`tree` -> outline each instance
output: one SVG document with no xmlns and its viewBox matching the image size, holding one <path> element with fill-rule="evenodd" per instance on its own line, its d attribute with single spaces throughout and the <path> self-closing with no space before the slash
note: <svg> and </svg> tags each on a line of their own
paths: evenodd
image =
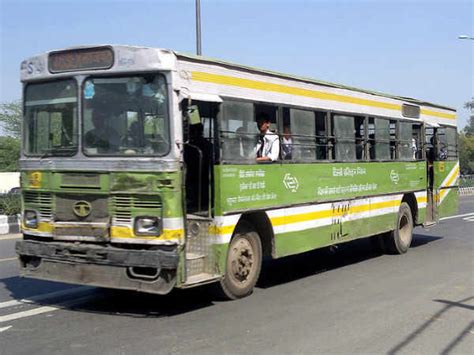
<svg viewBox="0 0 474 355">
<path fill-rule="evenodd" d="M 12 137 L 4 136 L 0 138 L 0 171 L 7 172 L 11 172 L 18 171 L 18 161 L 20 154 L 20 139 Z"/>
<path fill-rule="evenodd" d="M 6 135 L 19 139 L 20 139 L 21 135 L 22 109 L 21 101 L 11 101 L 13 102 L 4 103 L 0 104 L 0 123 Z"/>
<path fill-rule="evenodd" d="M 459 154 L 460 168 L 461 174 L 474 174 L 474 98 L 472 98 L 471 101 L 465 104 L 465 108 L 470 109 L 471 112 L 469 124 L 462 131 L 459 136 Z"/>
<path fill-rule="evenodd" d="M 469 109 L 471 112 L 469 124 L 463 130 L 466 135 L 474 135 L 474 97 L 472 97 L 470 102 L 465 103 L 464 107 L 467 109 Z"/>
<path fill-rule="evenodd" d="M 18 160 L 20 156 L 21 136 L 22 106 L 20 101 L 12 101 L 12 102 L 0 104 L 0 122 L 5 136 L 0 137 L 0 171 L 18 171 Z"/>
</svg>

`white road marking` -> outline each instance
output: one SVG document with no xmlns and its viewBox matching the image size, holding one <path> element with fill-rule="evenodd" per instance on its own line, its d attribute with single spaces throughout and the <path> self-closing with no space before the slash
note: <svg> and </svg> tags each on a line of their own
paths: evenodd
<svg viewBox="0 0 474 355">
<path fill-rule="evenodd" d="M 452 216 L 440 218 L 440 220 L 447 220 L 457 218 L 465 217 L 470 216 L 474 216 L 474 213 L 470 212 L 472 213 L 470 213 L 459 215 Z"/>
<path fill-rule="evenodd" d="M 22 238 L 22 234 L 18 234 L 20 235 L 17 235 L 5 237 L 0 236 L 0 241 L 5 240 L 21 239 Z"/>
<path fill-rule="evenodd" d="M 463 220 L 470 222 L 474 222 L 474 215 L 471 216 L 463 218 Z"/>
<path fill-rule="evenodd" d="M 79 294 L 93 289 L 93 287 L 75 287 L 77 288 L 63 290 L 54 292 L 30 297 L 26 299 L 17 300 L 13 300 L 0 303 L 0 309 L 2 308 L 11 307 L 16 305 L 25 304 L 29 304 L 54 298 L 76 294 Z"/>
<path fill-rule="evenodd" d="M 0 333 L 5 331 L 11 328 L 13 326 L 8 326 L 1 328 L 0 326 Z"/>
<path fill-rule="evenodd" d="M 0 316 L 0 323 L 6 322 L 19 319 L 33 316 L 49 312 L 60 310 L 61 308 L 68 307 L 78 304 L 82 303 L 91 297 L 91 294 L 78 299 L 58 304 L 57 306 L 44 306 L 25 311 L 18 312 L 2 316 Z"/>
<path fill-rule="evenodd" d="M 0 259 L 0 262 L 3 262 L 17 260 L 18 258 L 16 257 L 10 257 L 12 258 L 8 258 Z"/>
</svg>

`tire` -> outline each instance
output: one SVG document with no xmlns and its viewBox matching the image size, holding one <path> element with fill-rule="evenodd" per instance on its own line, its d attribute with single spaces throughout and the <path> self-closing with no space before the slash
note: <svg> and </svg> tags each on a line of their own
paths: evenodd
<svg viewBox="0 0 474 355">
<path fill-rule="evenodd" d="M 411 244 L 413 236 L 413 219 L 410 207 L 406 202 L 402 202 L 399 209 L 396 225 L 394 230 L 386 235 L 385 240 L 385 244 L 389 252 L 395 254 L 403 254 L 407 252 Z"/>
<path fill-rule="evenodd" d="M 262 262 L 262 248 L 259 235 L 255 232 L 251 225 L 243 222 L 237 229 L 229 245 L 226 264 L 226 268 L 224 276 L 221 280 L 218 289 L 219 297 L 233 300 L 245 297 L 251 294 L 260 274 Z"/>
</svg>

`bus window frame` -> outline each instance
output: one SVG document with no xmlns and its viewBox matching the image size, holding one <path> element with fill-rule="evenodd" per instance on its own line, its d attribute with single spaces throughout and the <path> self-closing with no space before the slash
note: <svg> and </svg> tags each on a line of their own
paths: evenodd
<svg viewBox="0 0 474 355">
<path fill-rule="evenodd" d="M 174 120 L 173 97 L 172 99 L 173 92 L 167 72 L 163 71 L 132 71 L 134 72 L 111 74 L 110 72 L 104 73 L 95 73 L 87 75 L 83 77 L 80 86 L 79 99 L 80 97 L 79 132 L 79 141 L 80 139 L 79 149 L 82 154 L 88 158 L 119 158 L 123 159 L 144 158 L 162 158 L 168 156 L 172 151 L 172 140 L 174 140 L 172 126 Z M 86 132 L 84 130 L 84 118 L 85 98 L 83 93 L 85 84 L 89 78 L 101 78 L 105 79 L 124 78 L 136 76 L 138 77 L 146 75 L 160 75 L 165 79 L 166 95 L 167 93 L 166 101 L 168 121 L 167 125 L 168 143 L 167 151 L 162 154 L 135 154 L 131 155 L 121 154 L 86 154 L 84 141 Z"/>
<path fill-rule="evenodd" d="M 82 103 L 79 99 L 79 91 L 81 90 L 82 84 L 80 85 L 76 76 L 66 76 L 58 78 L 49 78 L 42 80 L 33 81 L 25 83 L 22 88 L 22 124 L 20 156 L 35 158 L 40 158 L 45 154 L 31 154 L 26 151 L 26 144 L 28 129 L 24 129 L 26 122 L 25 118 L 26 108 L 26 89 L 31 85 L 53 83 L 51 82 L 65 81 L 69 80 L 74 83 L 76 91 L 76 122 L 72 123 L 76 125 L 76 130 L 75 134 L 77 139 L 75 151 L 69 155 L 57 155 L 47 156 L 50 158 L 72 158 L 78 156 L 81 151 L 82 140 L 80 131 L 81 127 L 81 121 Z"/>
</svg>

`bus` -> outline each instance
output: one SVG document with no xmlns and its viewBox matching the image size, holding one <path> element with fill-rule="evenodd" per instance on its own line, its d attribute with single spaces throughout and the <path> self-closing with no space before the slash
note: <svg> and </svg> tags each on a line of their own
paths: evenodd
<svg viewBox="0 0 474 355">
<path fill-rule="evenodd" d="M 404 254 L 411 247 L 414 226 L 433 226 L 442 217 L 456 213 L 458 202 L 457 186 L 459 171 L 455 109 L 412 98 L 392 95 L 155 48 L 115 45 L 75 47 L 43 53 L 21 62 L 23 90 L 23 139 L 20 163 L 22 196 L 22 238 L 16 245 L 22 276 L 85 285 L 166 294 L 175 288 L 187 288 L 211 283 L 225 298 L 234 299 L 249 295 L 257 282 L 263 259 L 279 258 L 368 237 L 386 253 Z M 257 118 L 264 115 L 279 150 L 274 159 L 258 163 L 255 156 L 259 135 Z"/>
</svg>

